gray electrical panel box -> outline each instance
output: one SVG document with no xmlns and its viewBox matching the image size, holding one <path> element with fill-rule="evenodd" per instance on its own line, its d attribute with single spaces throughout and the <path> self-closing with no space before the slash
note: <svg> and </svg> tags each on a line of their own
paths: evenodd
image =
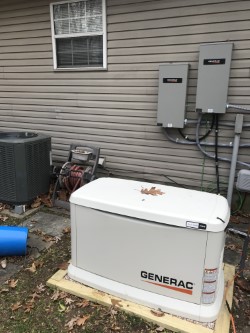
<svg viewBox="0 0 250 333">
<path fill-rule="evenodd" d="M 184 123 L 186 104 L 186 97 L 188 74 L 188 64 L 177 64 L 163 64 L 159 66 L 159 84 L 158 101 L 157 124 L 164 127 L 182 128 L 184 127 Z"/>
<path fill-rule="evenodd" d="M 204 113 L 225 113 L 226 111 L 228 87 L 233 43 L 217 43 L 215 44 L 206 44 L 200 45 L 200 50 L 198 74 L 198 78 L 196 100 L 196 111 Z"/>
</svg>

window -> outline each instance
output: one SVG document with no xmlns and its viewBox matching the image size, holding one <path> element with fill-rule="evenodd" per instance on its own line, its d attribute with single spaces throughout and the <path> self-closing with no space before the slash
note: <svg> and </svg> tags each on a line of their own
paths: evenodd
<svg viewBox="0 0 250 333">
<path fill-rule="evenodd" d="M 106 23 L 105 0 L 81 0 L 79 1 L 72 1 L 53 3 L 51 5 L 51 13 L 52 35 L 53 48 L 54 68 L 57 69 L 89 69 L 106 68 Z"/>
</svg>

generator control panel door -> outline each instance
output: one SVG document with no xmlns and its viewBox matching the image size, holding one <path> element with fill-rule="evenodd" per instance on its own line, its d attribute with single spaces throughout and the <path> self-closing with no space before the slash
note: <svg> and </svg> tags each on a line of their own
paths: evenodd
<svg viewBox="0 0 250 333">
<path fill-rule="evenodd" d="M 200 51 L 198 73 L 198 77 L 196 101 L 196 111 L 204 113 L 225 113 L 226 111 L 228 87 L 229 82 L 231 58 L 233 45 L 232 43 L 220 43 L 216 44 L 205 44 L 200 46 Z"/>
</svg>

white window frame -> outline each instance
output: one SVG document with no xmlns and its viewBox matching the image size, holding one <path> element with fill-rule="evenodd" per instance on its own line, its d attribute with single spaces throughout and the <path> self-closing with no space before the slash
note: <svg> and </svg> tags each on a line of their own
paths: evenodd
<svg viewBox="0 0 250 333">
<path fill-rule="evenodd" d="M 50 3 L 50 9 L 51 27 L 52 37 L 53 59 L 53 64 L 54 70 L 61 71 L 87 71 L 106 70 L 107 68 L 107 34 L 106 11 L 106 0 L 102 0 L 102 14 L 103 26 L 103 30 L 102 34 L 98 33 L 83 33 L 67 34 L 59 35 L 56 37 L 55 33 L 54 20 L 54 15 L 53 6 L 56 5 L 76 2 L 83 1 L 88 1 L 86 0 L 66 0 L 62 1 Z M 101 67 L 74 67 L 64 68 L 58 67 L 57 63 L 56 44 L 56 38 L 65 38 L 81 36 L 90 36 L 92 35 L 102 35 L 103 37 L 103 66 Z"/>
</svg>

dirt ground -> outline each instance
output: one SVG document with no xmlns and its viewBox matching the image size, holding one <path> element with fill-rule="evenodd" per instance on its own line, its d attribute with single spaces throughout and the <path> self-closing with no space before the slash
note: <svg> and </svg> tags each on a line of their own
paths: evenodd
<svg viewBox="0 0 250 333">
<path fill-rule="evenodd" d="M 20 270 L 0 286 L 0 333 L 50 333 L 55 332 L 59 333 L 66 332 L 107 333 L 146 333 L 169 332 L 168 330 L 152 325 L 137 317 L 128 315 L 114 307 L 105 307 L 47 287 L 46 282 L 57 270 L 66 266 L 70 256 L 70 231 L 68 228 L 60 239 L 48 239 L 53 245 L 49 248 L 44 250 L 37 259 L 28 252 L 25 257 L 16 257 L 0 258 L 1 263 L 6 261 L 6 265 L 15 264 L 20 265 Z M 244 286 L 235 284 L 232 310 L 237 333 L 245 333 L 250 332 L 250 301 L 249 281 Z M 228 234 L 225 249 L 225 261 L 238 266 L 244 239 L 233 234 Z M 230 226 L 246 230 L 249 225 L 250 217 L 238 215 L 232 218 Z M 1 222 L 15 225 L 22 222 L 10 218 Z M 250 278 L 249 259 L 244 272 L 244 277 Z M 0 266 L 0 270 L 6 269 Z"/>
</svg>

